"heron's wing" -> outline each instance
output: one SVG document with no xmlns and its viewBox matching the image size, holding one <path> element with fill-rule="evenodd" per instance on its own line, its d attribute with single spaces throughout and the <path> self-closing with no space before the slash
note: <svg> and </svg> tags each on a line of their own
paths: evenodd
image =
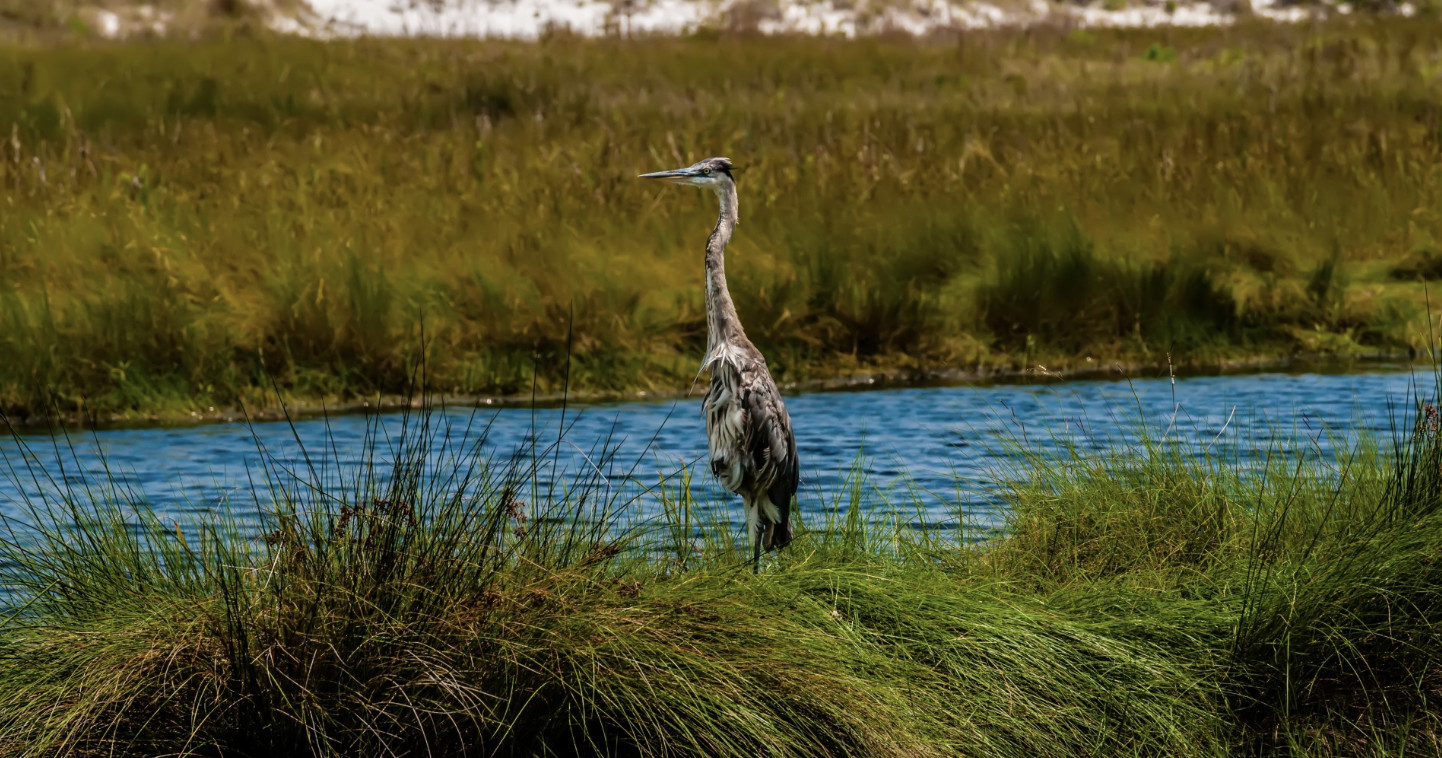
<svg viewBox="0 0 1442 758">
<path fill-rule="evenodd" d="M 703 403 L 703 414 L 706 424 L 711 469 L 723 486 L 731 492 L 740 492 L 746 484 L 749 466 L 747 462 L 749 430 L 745 407 L 738 401 L 741 391 L 741 376 L 732 366 L 728 365 L 713 372 L 711 386 Z"/>
<path fill-rule="evenodd" d="M 756 484 L 765 488 L 772 504 L 785 511 L 799 485 L 799 468 L 794 436 L 789 416 L 777 388 L 763 362 L 742 372 L 741 395 L 748 427 L 748 447 L 753 465 Z"/>
</svg>

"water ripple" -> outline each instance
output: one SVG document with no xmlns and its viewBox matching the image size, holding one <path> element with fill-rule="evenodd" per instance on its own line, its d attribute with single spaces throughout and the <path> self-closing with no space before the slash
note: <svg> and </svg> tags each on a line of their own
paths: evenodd
<svg viewBox="0 0 1442 758">
<path fill-rule="evenodd" d="M 1322 455 L 1364 431 L 1385 439 L 1408 422 L 1415 394 L 1433 395 L 1433 378 L 1401 370 L 1351 374 L 1285 374 L 1120 381 L 1079 381 L 1042 385 L 959 386 L 803 394 L 787 398 L 802 463 L 801 508 L 810 512 L 845 506 L 852 471 L 864 471 L 867 485 L 894 496 L 906 519 L 939 524 L 954 522 L 962 511 L 985 527 L 999 524 L 998 476 L 1014 461 L 1013 443 L 1051 452 L 1070 446 L 1085 452 L 1116 450 L 1136 439 L 1142 418 L 1151 435 L 1245 463 L 1262 451 L 1308 447 Z M 220 511 L 238 512 L 243 519 L 266 506 L 253 485 L 264 473 L 262 450 L 294 472 L 319 464 L 331 472 L 353 470 L 374 459 L 389 464 L 387 451 L 366 451 L 367 423 L 376 424 L 383 438 L 401 435 L 400 415 L 378 417 L 351 416 L 286 423 L 226 424 L 178 428 L 122 429 L 54 436 L 35 434 L 0 440 L 0 513 L 15 515 L 45 487 L 46 477 L 81 488 L 109 480 L 161 513 L 210 517 Z M 679 401 L 596 404 L 559 409 L 447 409 L 441 418 L 454 438 L 473 440 L 488 426 L 487 450 L 502 457 L 527 458 L 533 442 L 555 459 L 538 472 L 539 487 L 592 475 L 616 488 L 634 488 L 643 511 L 655 505 L 643 489 L 704 458 L 705 439 L 698 398 Z M 704 466 L 696 466 L 692 486 L 699 506 L 734 520 L 740 510 L 734 498 L 718 489 Z"/>
</svg>

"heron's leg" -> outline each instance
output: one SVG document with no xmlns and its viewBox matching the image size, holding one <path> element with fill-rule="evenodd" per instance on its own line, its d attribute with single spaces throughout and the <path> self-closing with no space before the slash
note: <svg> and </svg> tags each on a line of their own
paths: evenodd
<svg viewBox="0 0 1442 758">
<path fill-rule="evenodd" d="M 762 549 L 763 539 L 767 526 L 763 525 L 759 525 L 752 535 L 753 539 L 753 573 L 759 573 L 759 563 Z"/>
</svg>

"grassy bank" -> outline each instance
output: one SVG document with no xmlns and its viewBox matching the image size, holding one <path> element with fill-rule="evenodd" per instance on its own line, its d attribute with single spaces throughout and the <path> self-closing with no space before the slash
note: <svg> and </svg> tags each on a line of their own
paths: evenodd
<svg viewBox="0 0 1442 758">
<path fill-rule="evenodd" d="M 731 251 L 733 290 L 749 331 L 784 380 L 806 380 L 867 368 L 1086 366 L 1114 360 L 1202 365 L 1225 357 L 1409 349 L 1424 335 L 1423 282 L 1439 274 L 1442 24 L 1413 20 L 1199 30 L 1000 32 L 921 41 L 717 38 L 588 41 L 557 36 L 537 44 L 416 41 L 313 42 L 272 38 L 59 47 L 8 46 L 0 58 L 0 402 L 14 416 L 50 407 L 106 413 L 170 413 L 262 402 L 273 380 L 295 398 L 336 400 L 399 390 L 423 348 L 438 388 L 466 395 L 559 387 L 574 313 L 573 390 L 676 389 L 690 382 L 704 338 L 699 256 L 715 210 L 702 194 L 633 181 L 635 173 L 727 153 L 741 165 L 742 225 Z"/>
<path fill-rule="evenodd" d="M 1153 435 L 1120 454 L 1041 457 L 1021 448 L 1007 473 L 1011 536 L 977 544 L 963 530 L 921 531 L 870 524 L 866 515 L 900 507 L 864 483 L 802 502 L 805 525 L 795 545 L 753 576 L 730 527 L 694 521 L 684 475 L 657 489 L 666 517 L 636 523 L 619 491 L 590 471 L 538 490 L 535 465 L 553 451 L 514 458 L 416 418 L 403 437 L 374 435 L 368 463 L 347 476 L 324 451 L 272 460 L 225 512 L 269 511 L 261 540 L 222 516 L 171 522 L 111 483 L 72 476 L 49 485 L 0 541 L 0 582 L 10 610 L 0 617 L 0 755 L 509 755 L 1364 756 L 1438 753 L 1442 723 L 1437 704 L 1442 630 L 1442 439 L 1431 407 L 1391 445 L 1361 444 L 1324 458 L 1309 444 L 1280 446 L 1258 461 L 1227 460 Z M 30 477 L 24 461 L 9 461 L 13 474 Z"/>
</svg>

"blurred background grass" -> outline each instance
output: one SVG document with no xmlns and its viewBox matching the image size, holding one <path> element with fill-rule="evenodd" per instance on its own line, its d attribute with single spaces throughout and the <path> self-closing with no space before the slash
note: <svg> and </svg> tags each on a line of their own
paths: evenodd
<svg viewBox="0 0 1442 758">
<path fill-rule="evenodd" d="M 1199 365 L 1236 357 L 1416 349 L 1426 340 L 1424 281 L 1441 275 L 1442 23 L 1370 19 L 1306 25 L 1128 31 L 1029 29 L 930 39 L 842 40 L 703 35 L 686 39 L 589 40 L 559 35 L 534 43 L 416 40 L 316 42 L 235 31 L 203 41 L 4 45 L 0 56 L 0 406 L 13 415 L 46 409 L 163 413 L 262 401 L 272 379 L 296 397 L 337 399 L 401 390 L 424 342 L 431 383 L 447 393 L 511 393 L 560 385 L 572 318 L 571 387 L 580 391 L 685 388 L 705 343 L 700 253 L 715 213 L 711 197 L 634 181 L 635 174 L 727 154 L 740 165 L 741 226 L 730 252 L 732 288 L 748 330 L 784 382 L 867 369 L 1101 365 L 1112 360 Z"/>
</svg>

